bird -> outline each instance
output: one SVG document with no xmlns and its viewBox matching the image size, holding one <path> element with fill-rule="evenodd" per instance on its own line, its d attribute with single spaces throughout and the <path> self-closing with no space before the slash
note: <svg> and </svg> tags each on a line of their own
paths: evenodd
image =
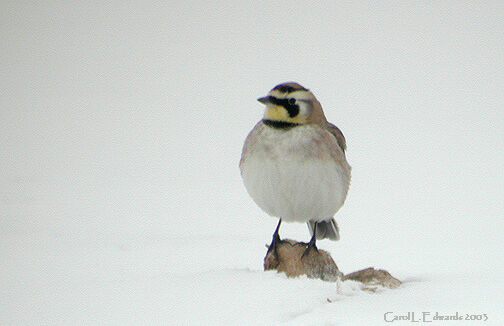
<svg viewBox="0 0 504 326">
<path fill-rule="evenodd" d="M 314 248 L 317 252 L 316 239 L 328 239 L 336 241 L 340 238 L 339 229 L 334 216 L 344 203 L 349 189 L 351 177 L 351 168 L 346 158 L 346 140 L 340 129 L 326 119 L 321 104 L 310 90 L 295 82 L 287 82 L 275 86 L 263 97 L 258 98 L 259 102 L 265 105 L 264 117 L 256 124 L 245 139 L 239 165 L 243 182 L 248 193 L 255 203 L 266 213 L 279 219 L 266 255 L 272 251 L 278 261 L 278 246 L 282 241 L 279 235 L 281 221 L 307 223 L 311 238 L 308 243 L 303 243 L 306 247 L 301 258 L 308 254 Z"/>
</svg>

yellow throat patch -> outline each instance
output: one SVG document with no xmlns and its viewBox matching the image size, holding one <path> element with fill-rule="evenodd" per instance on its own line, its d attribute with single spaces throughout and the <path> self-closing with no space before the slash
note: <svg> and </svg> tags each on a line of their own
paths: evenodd
<svg viewBox="0 0 504 326">
<path fill-rule="evenodd" d="M 271 105 L 267 105 L 266 110 L 264 115 L 264 119 L 275 121 L 281 121 L 286 122 L 297 123 L 302 124 L 307 122 L 305 117 L 298 115 L 292 118 L 289 115 L 287 111 L 283 106 Z"/>
</svg>

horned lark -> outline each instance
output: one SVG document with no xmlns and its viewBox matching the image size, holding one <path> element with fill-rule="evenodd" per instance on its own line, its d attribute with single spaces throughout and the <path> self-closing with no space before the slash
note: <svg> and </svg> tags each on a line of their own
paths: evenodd
<svg viewBox="0 0 504 326">
<path fill-rule="evenodd" d="M 316 249 L 316 239 L 339 240 L 339 229 L 333 217 L 345 201 L 349 187 L 351 175 L 351 168 L 347 162 L 345 154 L 346 142 L 342 132 L 334 125 L 328 122 L 324 114 L 320 103 L 310 91 L 297 83 L 290 82 L 275 86 L 266 96 L 258 99 L 266 108 L 263 119 L 259 121 L 246 138 L 241 157 L 240 168 L 244 184 L 248 192 L 257 205 L 268 214 L 280 219 L 274 233 L 268 252 L 272 250 L 278 259 L 277 245 L 280 241 L 279 230 L 281 222 L 307 222 L 311 237 L 303 256 L 307 254 L 312 248 Z"/>
</svg>

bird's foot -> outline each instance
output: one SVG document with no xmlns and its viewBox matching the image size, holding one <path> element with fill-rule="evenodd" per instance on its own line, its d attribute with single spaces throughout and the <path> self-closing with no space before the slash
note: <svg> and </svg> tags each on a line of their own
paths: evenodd
<svg viewBox="0 0 504 326">
<path fill-rule="evenodd" d="M 314 249 L 317 253 L 318 252 L 318 248 L 316 246 L 316 242 L 314 238 L 313 237 L 311 241 L 306 244 L 306 248 L 301 257 L 302 258 L 309 254 L 310 250 Z"/>
<path fill-rule="evenodd" d="M 282 242 L 283 242 L 278 235 L 279 234 L 275 234 L 273 237 L 272 241 L 268 248 L 267 254 L 266 257 L 272 250 L 273 252 L 273 254 L 276 260 L 279 262 L 278 247 L 278 245 Z"/>
</svg>

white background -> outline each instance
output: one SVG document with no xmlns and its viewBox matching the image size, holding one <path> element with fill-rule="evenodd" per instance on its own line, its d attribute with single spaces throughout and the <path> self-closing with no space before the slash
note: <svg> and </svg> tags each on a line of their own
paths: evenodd
<svg viewBox="0 0 504 326">
<path fill-rule="evenodd" d="M 503 278 L 504 146 L 504 3 L 500 1 L 384 2 L 379 5 L 352 2 L 310 3 L 280 2 L 143 2 L 1 2 L 0 11 L 0 325 L 297 324 L 382 324 L 384 313 L 430 312 L 444 314 L 488 314 L 488 322 L 451 322 L 458 325 L 498 325 L 504 322 Z M 243 140 L 262 114 L 262 106 L 255 100 L 278 83 L 293 80 L 312 90 L 322 104 L 329 120 L 339 126 L 346 136 L 353 179 L 347 202 L 336 217 L 341 229 L 340 242 L 320 241 L 319 247 L 328 250 L 344 273 L 371 266 L 386 269 L 406 283 L 399 289 L 370 294 L 360 291 L 355 283 L 344 283 L 338 293 L 335 284 L 305 278 L 289 279 L 279 273 L 262 271 L 262 258 L 277 221 L 263 213 L 249 197 L 242 185 L 238 167 Z M 310 237 L 305 224 L 284 224 L 280 236 L 305 241 Z"/>
</svg>

